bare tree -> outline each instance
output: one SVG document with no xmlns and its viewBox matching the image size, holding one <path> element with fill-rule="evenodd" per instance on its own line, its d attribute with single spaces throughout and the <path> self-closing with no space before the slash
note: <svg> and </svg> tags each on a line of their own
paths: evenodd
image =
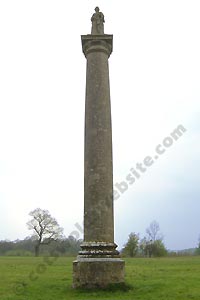
<svg viewBox="0 0 200 300">
<path fill-rule="evenodd" d="M 27 222 L 27 225 L 29 230 L 33 230 L 33 237 L 34 237 L 36 241 L 35 252 L 35 256 L 39 256 L 40 248 L 40 246 L 46 244 L 50 244 L 51 241 L 56 240 L 62 237 L 63 230 L 59 225 L 56 220 L 56 219 L 51 216 L 48 210 L 43 210 L 39 208 L 36 208 L 36 209 L 30 212 L 29 215 L 34 218 Z"/>
<path fill-rule="evenodd" d="M 148 236 L 148 239 L 153 242 L 155 242 L 157 240 L 162 240 L 163 238 L 163 237 L 160 232 L 160 227 L 158 222 L 154 221 L 153 222 L 152 221 L 150 225 L 146 230 L 146 232 Z"/>
<path fill-rule="evenodd" d="M 140 250 L 143 254 L 143 255 L 151 257 L 153 256 L 155 257 L 160 256 L 164 256 L 167 254 L 167 250 L 163 242 L 163 236 L 160 232 L 160 227 L 158 222 L 154 221 L 153 222 L 152 221 L 147 229 L 146 228 L 147 237 L 144 237 L 140 242 Z"/>
</svg>

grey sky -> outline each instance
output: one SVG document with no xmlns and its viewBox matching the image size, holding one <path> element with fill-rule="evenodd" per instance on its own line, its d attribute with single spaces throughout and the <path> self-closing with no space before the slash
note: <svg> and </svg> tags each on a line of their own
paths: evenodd
<svg viewBox="0 0 200 300">
<path fill-rule="evenodd" d="M 69 235 L 75 228 L 74 223 L 82 224 L 83 208 L 83 154 L 85 75 L 86 62 L 81 49 L 80 35 L 90 33 L 90 18 L 97 4 L 105 15 L 105 33 L 114 34 L 114 51 L 110 59 L 110 74 L 113 132 L 114 183 L 124 180 L 130 169 L 147 156 L 154 154 L 156 146 L 181 123 L 188 131 L 162 155 L 134 185 L 115 202 L 115 228 L 116 242 L 122 247 L 131 231 L 140 232 L 142 236 L 150 222 L 155 219 L 159 222 L 167 247 L 173 249 L 187 248 L 196 246 L 200 229 L 199 175 L 200 131 L 199 115 L 200 111 L 200 31 L 200 1 L 122 1 L 109 0 L 93 1 L 79 0 L 71 2 L 38 0 L 34 1 L 0 1 L 0 83 L 0 239 L 10 239 L 23 238 L 30 233 L 26 227 L 29 211 L 37 207 L 48 209 L 65 230 L 65 234 Z"/>
</svg>

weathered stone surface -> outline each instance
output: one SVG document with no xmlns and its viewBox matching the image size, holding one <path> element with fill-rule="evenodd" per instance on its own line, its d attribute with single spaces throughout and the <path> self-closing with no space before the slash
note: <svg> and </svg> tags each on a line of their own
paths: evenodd
<svg viewBox="0 0 200 300">
<path fill-rule="evenodd" d="M 81 36 L 83 52 L 87 59 L 87 56 L 88 54 L 93 52 L 103 52 L 108 55 L 108 58 L 111 54 L 113 49 L 113 35 L 103 34 L 105 35 L 83 35 Z"/>
<path fill-rule="evenodd" d="M 79 251 L 79 257 L 86 258 L 91 258 L 89 257 L 96 258 L 100 257 L 103 258 L 110 258 L 119 257 L 119 253 L 116 249 L 117 245 L 115 243 L 97 242 L 83 242 L 81 245 L 82 251 Z"/>
<path fill-rule="evenodd" d="M 103 13 L 101 11 L 100 13 L 99 7 L 96 7 L 95 9 L 95 13 L 93 15 L 91 19 L 92 23 L 92 28 L 91 33 L 95 35 L 100 34 L 104 34 L 104 22 L 105 22 Z"/>
<path fill-rule="evenodd" d="M 114 240 L 113 208 L 113 194 L 112 196 L 113 184 L 112 155 L 112 142 L 111 119 L 110 96 L 108 60 L 108 53 L 105 51 L 110 48 L 101 43 L 105 40 L 99 38 L 94 47 L 92 41 L 89 48 L 88 45 L 87 62 L 86 91 L 85 118 L 85 163 L 84 170 L 85 174 L 84 187 L 84 242 L 102 242 L 113 243 Z M 106 49 L 102 52 L 102 47 Z"/>
<path fill-rule="evenodd" d="M 112 284 L 124 283 L 124 261 L 120 259 L 105 259 L 101 258 L 99 259 L 83 259 L 73 262 L 73 287 L 76 288 L 105 288 Z"/>
<path fill-rule="evenodd" d="M 113 36 L 104 34 L 102 30 L 96 34 L 96 20 L 93 15 L 93 35 L 82 35 L 82 46 L 87 62 L 86 89 L 85 118 L 85 129 L 84 184 L 84 241 L 81 246 L 81 250 L 77 259 L 73 264 L 73 286 L 90 288 L 99 287 L 103 288 L 111 284 L 120 283 L 124 282 L 124 261 L 119 258 L 119 253 L 116 249 L 117 245 L 114 242 L 114 227 L 113 204 L 113 176 L 112 143 L 111 112 L 110 97 L 109 74 L 108 58 L 112 52 L 113 42 Z"/>
</svg>

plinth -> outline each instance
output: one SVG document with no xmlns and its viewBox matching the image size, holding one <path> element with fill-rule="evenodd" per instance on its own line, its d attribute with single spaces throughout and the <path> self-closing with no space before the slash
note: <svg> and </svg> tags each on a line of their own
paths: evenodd
<svg viewBox="0 0 200 300">
<path fill-rule="evenodd" d="M 119 253 L 116 249 L 117 245 L 114 242 L 113 192 L 113 177 L 112 144 L 111 112 L 110 99 L 109 73 L 108 58 L 112 52 L 113 40 L 113 36 L 104 34 L 82 35 L 82 46 L 87 62 L 86 89 L 85 118 L 85 142 L 84 165 L 84 241 L 76 261 L 73 262 L 73 284 L 74 288 L 82 287 L 89 288 L 104 288 L 112 284 L 124 283 L 124 261 L 120 259 Z"/>
</svg>

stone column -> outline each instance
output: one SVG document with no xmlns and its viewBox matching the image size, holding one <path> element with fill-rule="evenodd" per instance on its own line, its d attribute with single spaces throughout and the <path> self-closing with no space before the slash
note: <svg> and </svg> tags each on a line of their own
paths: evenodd
<svg viewBox="0 0 200 300">
<path fill-rule="evenodd" d="M 116 249 L 117 245 L 114 242 L 113 194 L 113 174 L 112 151 L 112 140 L 111 117 L 110 97 L 109 74 L 108 59 L 112 51 L 113 39 L 112 35 L 102 34 L 82 35 L 82 44 L 83 52 L 87 60 L 86 91 L 85 118 L 85 136 L 84 179 L 84 241 L 80 248 L 82 248 L 77 259 L 74 263 L 73 283 L 74 287 L 85 287 L 89 288 L 98 287 L 104 287 L 114 283 L 120 283 L 124 281 L 124 262 L 119 258 L 119 254 Z"/>
<path fill-rule="evenodd" d="M 83 51 L 87 59 L 86 94 L 85 117 L 85 164 L 84 168 L 85 172 L 84 179 L 84 239 L 86 248 L 92 242 L 101 242 L 106 245 L 108 244 L 114 248 L 114 234 L 113 211 L 113 177 L 112 154 L 112 142 L 111 119 L 110 96 L 109 79 L 108 58 L 111 54 L 113 37 L 110 35 L 104 36 L 82 36 Z"/>
</svg>

